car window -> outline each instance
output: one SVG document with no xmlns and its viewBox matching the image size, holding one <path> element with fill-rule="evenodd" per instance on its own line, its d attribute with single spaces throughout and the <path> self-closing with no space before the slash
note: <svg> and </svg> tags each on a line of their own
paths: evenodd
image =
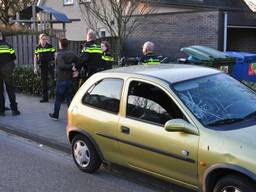
<svg viewBox="0 0 256 192">
<path fill-rule="evenodd" d="M 123 80 L 119 79 L 105 79 L 98 82 L 88 90 L 88 91 L 84 96 L 82 100 L 82 104 L 88 105 L 114 113 L 118 113 L 119 109 L 121 93 L 123 82 Z"/>
<path fill-rule="evenodd" d="M 230 124 L 231 125 L 236 122 L 246 120 L 251 117 L 255 117 L 256 111 L 256 96 L 255 92 L 249 89 L 245 86 L 236 80 L 225 74 L 222 73 L 199 78 L 177 83 L 173 85 L 174 90 L 178 96 L 190 110 L 201 123 L 206 126 L 213 126 L 226 125 Z"/>
<path fill-rule="evenodd" d="M 169 120 L 176 118 L 183 118 L 183 115 L 181 111 L 167 94 L 159 88 L 153 85 L 146 83 L 137 81 L 133 81 L 130 83 L 127 102 L 126 115 L 128 117 L 135 118 L 141 120 L 163 125 Z"/>
</svg>

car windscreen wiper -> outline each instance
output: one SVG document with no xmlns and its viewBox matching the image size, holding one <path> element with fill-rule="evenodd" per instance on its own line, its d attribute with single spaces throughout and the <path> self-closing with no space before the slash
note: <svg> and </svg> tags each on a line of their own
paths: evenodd
<svg viewBox="0 0 256 192">
<path fill-rule="evenodd" d="M 226 119 L 223 119 L 208 123 L 206 126 L 212 126 L 223 125 L 235 123 L 241 121 L 245 119 L 243 118 L 230 118 Z"/>
</svg>

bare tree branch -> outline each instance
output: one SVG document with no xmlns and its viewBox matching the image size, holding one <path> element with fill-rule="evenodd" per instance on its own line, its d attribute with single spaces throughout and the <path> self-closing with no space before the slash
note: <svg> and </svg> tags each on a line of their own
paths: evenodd
<svg viewBox="0 0 256 192">
<path fill-rule="evenodd" d="M 36 0 L 0 0 L 0 19 L 3 23 L 5 26 L 9 26 L 9 18 L 13 16 L 18 12 L 24 9 L 29 6 L 30 6 L 36 2 Z"/>
<path fill-rule="evenodd" d="M 151 5 L 151 0 L 92 0 L 89 2 L 79 3 L 83 15 L 86 16 L 87 14 L 87 20 L 85 20 L 90 28 L 92 25 L 88 19 L 88 15 L 93 18 L 94 21 L 98 22 L 105 27 L 112 37 L 118 37 L 118 55 L 121 56 L 123 44 L 130 34 L 135 30 L 139 23 L 138 21 L 141 19 L 145 19 L 148 15 L 154 12 L 155 10 Z M 96 27 L 92 29 L 97 30 Z"/>
</svg>

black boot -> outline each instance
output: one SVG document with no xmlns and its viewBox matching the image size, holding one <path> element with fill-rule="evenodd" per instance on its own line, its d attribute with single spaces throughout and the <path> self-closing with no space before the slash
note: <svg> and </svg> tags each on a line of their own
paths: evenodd
<svg viewBox="0 0 256 192">
<path fill-rule="evenodd" d="M 12 112 L 12 116 L 16 116 L 20 115 L 20 111 L 16 110 L 13 110 Z"/>
</svg>

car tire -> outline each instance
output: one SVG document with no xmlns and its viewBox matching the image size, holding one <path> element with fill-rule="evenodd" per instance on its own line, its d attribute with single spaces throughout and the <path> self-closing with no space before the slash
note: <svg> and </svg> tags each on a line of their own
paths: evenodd
<svg viewBox="0 0 256 192">
<path fill-rule="evenodd" d="M 255 191 L 255 187 L 253 183 L 246 178 L 241 176 L 235 175 L 229 175 L 220 179 L 215 186 L 213 192 L 253 192 Z"/>
<path fill-rule="evenodd" d="M 102 162 L 98 153 L 93 145 L 89 140 L 89 139 L 84 136 L 80 135 L 76 135 L 72 141 L 72 155 L 75 163 L 80 170 L 88 173 L 92 173 L 98 170 L 101 165 Z"/>
</svg>

